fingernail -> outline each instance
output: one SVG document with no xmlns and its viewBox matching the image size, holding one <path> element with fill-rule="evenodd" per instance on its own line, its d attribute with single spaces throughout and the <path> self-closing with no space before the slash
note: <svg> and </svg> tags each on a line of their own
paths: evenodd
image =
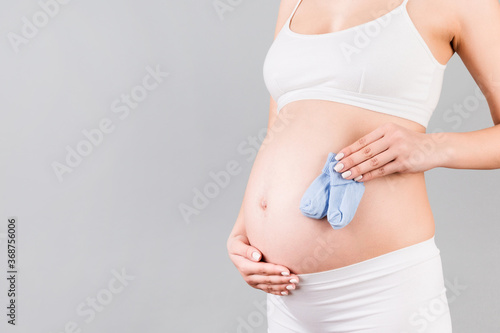
<svg viewBox="0 0 500 333">
<path fill-rule="evenodd" d="M 255 260 L 259 260 L 260 256 L 261 255 L 257 252 L 255 250 L 252 254 L 252 256 Z"/>
<path fill-rule="evenodd" d="M 342 163 L 337 163 L 334 168 L 335 171 L 339 172 L 344 166 Z"/>
<path fill-rule="evenodd" d="M 295 279 L 290 279 L 290 281 L 288 282 L 293 283 L 297 283 L 299 282 Z"/>
<path fill-rule="evenodd" d="M 342 172 L 342 177 L 345 178 L 350 176 L 351 175 L 351 171 L 349 170 L 347 171 L 343 173 Z"/>
<path fill-rule="evenodd" d="M 341 154 L 337 154 L 335 157 L 335 161 L 336 159 L 337 161 L 344 157 L 344 153 L 339 153 Z"/>
<path fill-rule="evenodd" d="M 288 272 L 285 271 L 280 273 L 284 276 L 289 276 L 289 272 Z"/>
<path fill-rule="evenodd" d="M 296 288 L 292 285 L 288 285 L 287 287 L 286 285 L 286 289 L 291 290 L 295 289 Z"/>
<path fill-rule="evenodd" d="M 357 176 L 359 177 L 354 178 L 355 181 L 360 181 L 358 180 L 362 179 L 362 175 Z"/>
<path fill-rule="evenodd" d="M 284 295 L 288 295 L 288 292 L 284 291 L 282 291 L 281 294 Z"/>
</svg>

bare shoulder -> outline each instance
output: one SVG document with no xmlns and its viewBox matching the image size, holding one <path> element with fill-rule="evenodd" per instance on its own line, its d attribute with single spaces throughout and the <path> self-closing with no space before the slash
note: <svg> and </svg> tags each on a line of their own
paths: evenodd
<svg viewBox="0 0 500 333">
<path fill-rule="evenodd" d="M 447 13 L 447 19 L 450 23 L 450 26 L 453 30 L 454 37 L 453 42 L 453 47 L 458 54 L 462 45 L 472 34 L 481 34 L 485 36 L 490 33 L 498 33 L 497 27 L 500 23 L 500 4 L 498 0 L 440 0 L 436 1 Z"/>
<path fill-rule="evenodd" d="M 482 15 L 490 11 L 498 11 L 500 8 L 500 4 L 498 0 L 441 0 L 437 2 L 442 2 L 448 9 L 453 10 L 453 14 L 457 16 L 457 19 L 461 20 L 471 18 L 480 19 Z"/>
</svg>

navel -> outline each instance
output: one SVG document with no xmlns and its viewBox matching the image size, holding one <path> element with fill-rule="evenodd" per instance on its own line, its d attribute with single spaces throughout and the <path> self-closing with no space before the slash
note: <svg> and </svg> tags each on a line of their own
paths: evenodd
<svg viewBox="0 0 500 333">
<path fill-rule="evenodd" d="M 262 209 L 265 210 L 267 209 L 267 201 L 266 199 L 262 199 L 261 201 L 261 205 L 260 203 Z"/>
</svg>

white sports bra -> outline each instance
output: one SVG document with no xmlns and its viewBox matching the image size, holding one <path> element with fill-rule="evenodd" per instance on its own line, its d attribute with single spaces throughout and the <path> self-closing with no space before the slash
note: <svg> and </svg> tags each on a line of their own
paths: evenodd
<svg viewBox="0 0 500 333">
<path fill-rule="evenodd" d="M 325 100 L 343 103 L 412 120 L 426 127 L 440 97 L 445 66 L 437 61 L 413 23 L 406 9 L 407 0 L 385 14 L 373 20 L 336 32 L 320 34 L 300 34 L 290 30 L 290 22 L 301 1 L 299 0 L 290 16 L 274 40 L 264 60 L 263 73 L 265 84 L 271 95 L 278 105 L 277 112 L 290 102 L 307 99 Z"/>
</svg>

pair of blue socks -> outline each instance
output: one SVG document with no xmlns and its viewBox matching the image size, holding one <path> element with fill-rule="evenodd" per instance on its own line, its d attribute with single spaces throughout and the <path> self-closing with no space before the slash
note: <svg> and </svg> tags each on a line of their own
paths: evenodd
<svg viewBox="0 0 500 333">
<path fill-rule="evenodd" d="M 321 174 L 313 181 L 304 194 L 300 203 L 300 210 L 305 216 L 317 219 L 321 219 L 327 216 L 328 221 L 334 229 L 339 229 L 345 227 L 353 218 L 363 194 L 365 188 L 364 184 L 353 180 L 354 179 L 347 180 L 343 178 L 340 173 L 333 169 L 338 162 L 335 158 L 336 154 L 330 152 Z"/>
</svg>

